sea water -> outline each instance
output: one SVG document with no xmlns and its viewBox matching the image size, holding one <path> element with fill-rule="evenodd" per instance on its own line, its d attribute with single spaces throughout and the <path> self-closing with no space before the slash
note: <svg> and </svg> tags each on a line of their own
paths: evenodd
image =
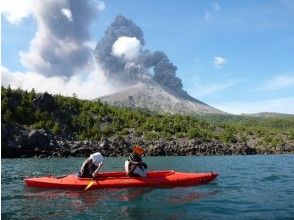
<svg viewBox="0 0 294 220">
<path fill-rule="evenodd" d="M 220 174 L 213 182 L 204 185 L 189 187 L 163 188 L 146 188 L 112 189 L 91 190 L 87 191 L 79 190 L 47 189 L 30 188 L 23 185 L 23 179 L 27 177 L 53 175 L 62 175 L 77 172 L 85 158 L 3 159 L 1 161 L 1 219 L 294 219 L 294 155 L 253 155 L 251 156 L 206 156 L 202 157 L 196 156 L 170 157 L 147 157 L 143 158 L 150 170 L 163 170 L 172 169 L 187 172 L 208 172 L 213 171 Z M 105 158 L 103 170 L 110 171 L 122 171 L 125 158 Z"/>
</svg>

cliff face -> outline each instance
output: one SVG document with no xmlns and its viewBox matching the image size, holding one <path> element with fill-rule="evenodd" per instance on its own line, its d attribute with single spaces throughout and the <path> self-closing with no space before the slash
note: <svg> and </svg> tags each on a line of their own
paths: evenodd
<svg viewBox="0 0 294 220">
<path fill-rule="evenodd" d="M 146 81 L 142 82 L 139 82 L 121 91 L 105 96 L 100 97 L 94 100 L 100 100 L 111 105 L 122 107 L 140 108 L 147 109 L 161 113 L 174 113 L 183 114 L 206 113 L 221 114 L 225 114 L 225 113 L 194 98 L 190 96 L 183 90 L 174 91 L 166 87 L 161 86 L 155 82 L 151 81 Z"/>
</svg>

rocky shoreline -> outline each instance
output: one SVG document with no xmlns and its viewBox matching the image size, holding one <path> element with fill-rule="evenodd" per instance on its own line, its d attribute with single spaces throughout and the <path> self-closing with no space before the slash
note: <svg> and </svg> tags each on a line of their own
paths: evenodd
<svg viewBox="0 0 294 220">
<path fill-rule="evenodd" d="M 63 137 L 55 135 L 49 130 L 43 129 L 30 129 L 4 124 L 2 122 L 1 131 L 2 158 L 44 157 L 86 157 L 90 154 L 97 151 L 101 152 L 105 157 L 114 157 L 127 156 L 131 151 L 132 146 L 137 144 L 141 145 L 145 148 L 147 156 L 180 156 L 195 155 L 199 156 L 210 155 L 242 155 L 267 154 L 294 153 L 294 146 L 283 146 L 278 150 L 274 151 L 269 149 L 259 149 L 246 142 L 238 143 L 224 144 L 216 140 L 207 141 L 199 139 L 180 138 L 175 140 L 165 140 L 161 139 L 157 140 L 146 140 L 143 138 L 128 136 L 124 138 L 111 137 L 103 139 L 99 141 L 84 141 L 72 140 L 70 136 L 66 137 Z"/>
</svg>

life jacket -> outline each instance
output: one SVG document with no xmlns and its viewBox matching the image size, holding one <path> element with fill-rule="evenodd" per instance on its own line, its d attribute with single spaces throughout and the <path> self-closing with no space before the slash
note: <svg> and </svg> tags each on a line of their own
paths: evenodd
<svg viewBox="0 0 294 220">
<path fill-rule="evenodd" d="M 136 153 L 133 153 L 129 156 L 128 160 L 131 162 L 138 162 L 138 163 L 142 162 L 142 160 L 140 156 Z"/>
<path fill-rule="evenodd" d="M 132 175 L 133 175 L 133 171 L 138 167 L 143 170 L 146 169 L 147 169 L 147 164 L 143 162 L 142 161 L 141 157 L 136 153 L 135 152 L 131 154 L 128 159 L 129 163 L 128 165 L 129 167 L 128 166 L 129 174 Z"/>
</svg>

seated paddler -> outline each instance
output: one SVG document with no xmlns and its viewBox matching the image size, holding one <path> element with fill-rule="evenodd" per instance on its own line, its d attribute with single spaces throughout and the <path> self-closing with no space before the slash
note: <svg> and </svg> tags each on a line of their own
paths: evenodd
<svg viewBox="0 0 294 220">
<path fill-rule="evenodd" d="M 103 159 L 104 159 L 101 153 L 100 152 L 96 152 L 96 153 L 90 155 L 90 157 L 86 159 L 83 163 L 81 169 L 80 167 L 79 177 L 90 178 L 94 178 L 98 176 L 99 172 L 99 171 L 103 165 Z"/>
<path fill-rule="evenodd" d="M 142 161 L 142 157 L 144 156 L 144 149 L 140 146 L 135 146 L 132 148 L 133 152 L 132 153 L 125 162 L 125 170 L 127 175 L 129 176 L 146 177 L 147 173 L 147 164 Z"/>
</svg>

